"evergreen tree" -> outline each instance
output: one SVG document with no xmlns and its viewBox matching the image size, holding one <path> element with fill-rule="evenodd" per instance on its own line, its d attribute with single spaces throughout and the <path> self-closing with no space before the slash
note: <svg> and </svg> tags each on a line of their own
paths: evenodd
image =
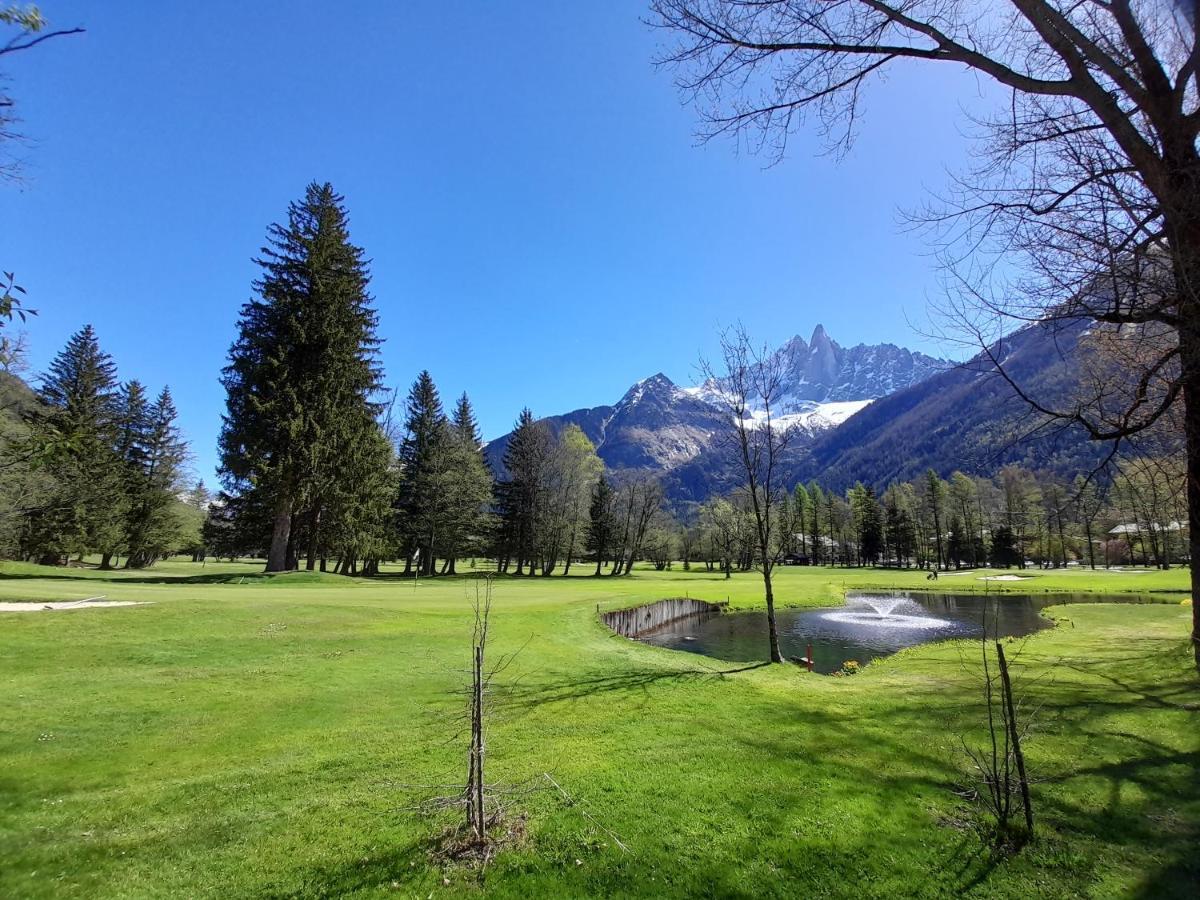
<svg viewBox="0 0 1200 900">
<path fill-rule="evenodd" d="M 118 435 L 116 446 L 116 454 L 121 466 L 126 513 L 126 520 L 119 536 L 121 545 L 102 547 L 101 569 L 110 568 L 113 557 L 124 547 L 128 547 L 130 520 L 140 489 L 146 461 L 146 442 L 150 427 L 150 409 L 144 386 L 136 379 L 121 385 L 118 403 L 119 410 L 117 419 Z"/>
<path fill-rule="evenodd" d="M 937 556 L 934 568 L 946 568 L 946 558 L 943 545 L 943 531 L 947 490 L 945 482 L 941 479 L 933 469 L 928 469 L 924 477 L 924 499 L 931 518 L 932 529 Z"/>
<path fill-rule="evenodd" d="M 348 487 L 349 474 L 342 461 L 355 456 L 360 444 L 372 442 L 377 409 L 372 399 L 380 385 L 376 335 L 377 316 L 367 292 L 369 277 L 362 250 L 350 243 L 347 212 L 330 185 L 312 183 L 301 201 L 289 205 L 287 226 L 271 225 L 258 262 L 263 274 L 253 284 L 256 296 L 242 307 L 238 332 L 221 379 L 227 393 L 227 408 L 220 440 L 222 478 L 231 495 L 245 495 L 246 506 L 264 511 L 270 524 L 266 570 L 279 571 L 295 566 L 296 552 L 292 538 L 293 519 L 301 512 L 308 524 L 310 547 L 316 543 L 325 497 Z"/>
<path fill-rule="evenodd" d="M 613 490 L 606 477 L 602 473 L 592 489 L 589 510 L 589 521 L 585 548 L 596 555 L 596 576 L 601 575 L 603 562 L 613 542 L 613 533 L 615 525 L 613 517 Z"/>
<path fill-rule="evenodd" d="M 852 488 L 849 494 L 852 520 L 855 530 L 859 561 L 862 565 L 878 563 L 883 547 L 883 515 L 873 490 L 859 482 Z"/>
<path fill-rule="evenodd" d="M 66 347 L 56 356 L 41 382 L 40 399 L 46 409 L 36 415 L 33 425 L 35 443 L 55 448 L 45 461 L 53 485 L 39 507 L 30 512 L 26 540 L 29 550 L 44 562 L 53 563 L 70 554 L 81 555 L 118 546 L 121 540 L 126 502 L 122 466 L 116 451 L 120 408 L 114 363 L 102 349 L 90 324 L 70 338 Z"/>
<path fill-rule="evenodd" d="M 213 498 L 202 479 L 197 481 L 188 493 L 184 502 L 184 540 L 179 549 L 191 554 L 193 562 L 203 562 L 207 556 L 203 528 Z"/>
<path fill-rule="evenodd" d="M 178 549 L 183 525 L 177 507 L 181 504 L 177 498 L 183 469 L 187 458 L 187 447 L 176 425 L 177 413 L 169 389 L 164 387 L 146 413 L 144 429 L 134 443 L 129 465 L 137 465 L 130 487 L 126 542 L 128 556 L 126 568 L 142 568 L 150 565 L 169 552 Z"/>
<path fill-rule="evenodd" d="M 810 544 L 812 551 L 812 563 L 816 565 L 821 563 L 826 557 L 825 548 L 822 544 L 822 530 L 823 512 L 826 502 L 824 491 L 814 480 L 809 486 L 808 493 L 811 499 L 811 514 L 809 518 L 810 538 Z"/>
<path fill-rule="evenodd" d="M 329 496 L 319 548 L 322 572 L 326 567 L 326 553 L 337 558 L 336 571 L 346 575 L 376 575 L 383 560 L 394 558 L 399 549 L 394 522 L 393 502 L 398 489 L 393 446 L 381 428 L 376 426 L 369 438 L 355 443 L 355 453 L 345 460 L 347 478 L 338 493 Z"/>
<path fill-rule="evenodd" d="M 802 483 L 798 483 L 795 487 L 793 493 L 793 501 L 795 529 L 796 534 L 800 541 L 800 554 L 805 556 L 809 555 L 809 529 L 812 513 L 812 499 L 808 491 Z"/>
<path fill-rule="evenodd" d="M 433 575 L 435 557 L 451 537 L 452 519 L 450 489 L 452 480 L 454 435 L 444 412 L 436 386 L 429 372 L 422 371 L 410 389 L 406 404 L 405 435 L 399 449 L 400 478 L 398 508 L 409 561 L 416 555 L 421 575 Z"/>
<path fill-rule="evenodd" d="M 1012 528 L 1006 524 L 995 529 L 992 535 L 991 564 L 994 567 L 1008 568 L 1017 565 L 1023 566 L 1023 556 L 1019 548 L 1016 536 Z"/>
<path fill-rule="evenodd" d="M 523 574 L 525 565 L 529 565 L 531 574 L 536 564 L 535 555 L 536 525 L 540 515 L 543 501 L 544 475 L 551 448 L 550 434 L 545 424 L 534 420 L 532 412 L 526 407 L 521 413 L 504 453 L 503 464 L 508 478 L 497 485 L 497 489 L 501 521 L 501 571 L 505 571 L 513 560 L 516 564 L 516 574 Z"/>
<path fill-rule="evenodd" d="M 451 437 L 452 471 L 449 488 L 449 536 L 447 544 L 447 565 L 449 573 L 454 573 L 457 558 L 466 553 L 474 554 L 482 551 L 484 538 L 489 528 L 488 506 L 493 492 L 493 479 L 483 452 L 483 442 L 469 398 L 464 392 L 457 402 L 451 420 Z"/>
<path fill-rule="evenodd" d="M 885 515 L 885 538 L 891 555 L 898 564 L 907 568 L 916 550 L 916 529 L 912 512 L 913 504 L 910 485 L 902 483 L 890 485 L 884 495 Z"/>
<path fill-rule="evenodd" d="M 959 532 L 957 543 L 960 555 L 956 560 L 956 565 L 969 559 L 972 567 L 977 567 L 982 560 L 981 541 L 976 515 L 978 495 L 977 485 L 970 477 L 959 471 L 954 471 L 951 476 L 948 488 L 949 499 L 952 510 L 959 520 Z"/>
</svg>

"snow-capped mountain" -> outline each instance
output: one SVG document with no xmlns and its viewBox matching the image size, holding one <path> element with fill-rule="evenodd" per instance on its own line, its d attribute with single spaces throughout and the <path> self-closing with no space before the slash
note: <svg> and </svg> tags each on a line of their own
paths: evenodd
<svg viewBox="0 0 1200 900">
<path fill-rule="evenodd" d="M 725 466 L 713 451 L 717 436 L 729 427 L 728 407 L 721 402 L 721 386 L 710 382 L 694 387 L 680 387 L 661 372 L 634 384 L 616 404 L 579 410 L 543 419 L 556 434 L 568 424 L 578 425 L 587 435 L 610 470 L 637 470 L 663 474 L 685 467 L 691 470 Z M 808 443 L 821 433 L 842 423 L 875 399 L 911 385 L 947 368 L 950 363 L 889 344 L 841 348 L 818 324 L 808 342 L 797 335 L 775 353 L 785 372 L 783 396 L 776 410 L 779 424 L 797 428 L 800 443 Z M 486 450 L 495 471 L 502 472 L 502 458 L 509 434 L 490 442 Z M 762 411 L 751 410 L 752 418 L 762 418 Z"/>
<path fill-rule="evenodd" d="M 769 364 L 783 372 L 783 394 L 778 405 L 782 414 L 810 414 L 803 420 L 817 423 L 818 419 L 827 419 L 830 424 L 837 424 L 863 407 L 846 407 L 841 405 L 877 399 L 921 381 L 951 365 L 947 361 L 889 344 L 869 345 L 861 344 L 844 349 L 829 337 L 822 325 L 818 324 L 807 344 L 801 336 L 794 337 L 772 355 Z M 685 389 L 692 395 L 716 404 L 722 403 L 723 386 L 712 379 L 697 387 Z"/>
</svg>

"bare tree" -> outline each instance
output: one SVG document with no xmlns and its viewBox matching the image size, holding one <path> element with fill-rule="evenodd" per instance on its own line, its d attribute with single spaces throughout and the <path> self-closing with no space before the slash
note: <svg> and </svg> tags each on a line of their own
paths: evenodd
<svg viewBox="0 0 1200 900">
<path fill-rule="evenodd" d="M 707 360 L 701 360 L 700 369 L 707 381 L 716 388 L 723 404 L 730 415 L 730 428 L 726 438 L 732 446 L 741 465 L 743 485 L 754 520 L 757 563 L 763 576 L 768 622 L 770 660 L 777 663 L 784 662 L 779 645 L 773 593 L 772 574 L 778 553 L 779 529 L 776 515 L 786 496 L 779 470 L 791 437 L 791 429 L 781 426 L 779 405 L 784 391 L 785 366 L 782 357 L 752 342 L 741 324 L 721 334 L 722 369 L 718 370 Z"/>
<path fill-rule="evenodd" d="M 640 557 L 647 531 L 654 516 L 661 508 L 663 494 L 661 483 L 653 477 L 644 475 L 636 475 L 623 478 L 617 490 L 616 501 L 621 524 L 618 548 L 610 575 L 631 575 L 634 562 Z"/>
<path fill-rule="evenodd" d="M 83 28 L 75 28 L 54 30 L 47 27 L 47 22 L 36 5 L 23 6 L 14 4 L 0 3 L 0 28 L 15 29 L 15 33 L 5 40 L 0 40 L 0 64 L 17 54 L 54 38 L 83 32 Z M 14 114 L 15 102 L 0 80 L 0 146 L 20 143 L 22 136 L 16 130 L 18 120 Z M 18 179 L 20 164 L 5 147 L 4 157 L 0 157 L 0 179 Z"/>
<path fill-rule="evenodd" d="M 1200 560 L 1200 122 L 1200 48 L 1195 3 L 1141 0 L 652 0 L 653 22 L 679 37 L 660 61 L 676 67 L 685 97 L 703 107 L 704 135 L 757 136 L 759 148 L 781 157 L 789 135 L 812 112 L 835 148 L 850 145 L 864 87 L 898 61 L 948 62 L 991 80 L 1007 95 L 1003 104 L 981 99 L 973 118 L 979 141 L 975 165 L 918 219 L 934 228 L 951 279 L 946 311 L 959 332 L 982 347 L 999 373 L 1046 421 L 1071 424 L 1113 447 L 1147 432 L 1182 403 L 1186 449 L 1191 556 Z M 1078 391 L 1050 397 L 1021 384 L 1008 373 L 1005 342 L 995 340 L 1014 326 L 1044 328 L 1082 344 Z M 1193 643 L 1200 668 L 1200 570 L 1192 567 Z"/>
<path fill-rule="evenodd" d="M 497 704 L 496 678 L 515 659 L 516 653 L 503 656 L 489 668 L 487 659 L 489 626 L 493 596 L 493 580 L 491 574 L 475 579 L 472 603 L 473 621 L 471 645 L 470 684 L 454 693 L 466 696 L 465 706 L 453 719 L 456 729 L 455 741 L 466 731 L 466 784 L 408 786 L 419 790 L 452 788 L 452 793 L 421 800 L 413 809 L 429 814 L 442 810 L 463 810 L 465 822 L 443 834 L 440 851 L 447 857 L 486 865 L 504 842 L 511 839 L 522 826 L 519 821 L 504 826 L 505 812 L 503 804 L 506 797 L 529 793 L 528 787 L 499 785 L 486 777 L 488 725 Z"/>
<path fill-rule="evenodd" d="M 972 745 L 960 734 L 959 745 L 968 763 L 968 777 L 971 783 L 958 792 L 965 798 L 982 801 L 993 820 L 995 838 L 999 844 L 1023 843 L 1034 838 L 1034 815 L 1025 757 L 1022 742 L 1028 737 L 1033 716 L 1032 711 L 1022 709 L 1022 704 L 1014 698 L 1012 679 L 1003 643 L 988 634 L 988 618 L 985 606 L 980 646 L 983 705 L 986 717 L 987 742 L 982 748 Z M 1023 815 L 1024 830 L 1014 829 L 1012 822 L 1018 801 Z M 994 673 L 989 660 L 989 642 L 994 646 L 996 669 Z"/>
</svg>

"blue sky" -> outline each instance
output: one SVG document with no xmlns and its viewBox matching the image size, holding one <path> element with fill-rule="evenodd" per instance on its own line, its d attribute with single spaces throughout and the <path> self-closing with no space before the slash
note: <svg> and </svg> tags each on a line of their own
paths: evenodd
<svg viewBox="0 0 1200 900">
<path fill-rule="evenodd" d="M 543 415 L 615 401 L 634 381 L 661 370 L 684 385 L 694 380 L 696 358 L 714 348 L 718 325 L 741 319 L 755 336 L 776 344 L 821 322 L 840 344 L 887 341 L 936 351 L 913 330 L 938 290 L 938 273 L 922 237 L 902 230 L 897 210 L 913 207 L 966 160 L 960 106 L 978 98 L 979 85 L 950 69 L 901 69 L 870 94 L 857 145 L 842 161 L 827 156 L 813 133 L 794 138 L 786 161 L 773 167 L 724 140 L 697 146 L 695 111 L 681 106 L 670 75 L 650 63 L 664 36 L 643 26 L 644 2 L 325 2 L 95 3 L 42 0 L 43 11 L 55 26 L 84 25 L 88 33 L 51 42 L 10 62 L 7 71 L 23 122 L 24 184 L 0 186 L 5 225 L 0 264 L 16 272 L 42 314 L 28 327 L 33 371 L 40 371 L 73 331 L 91 321 L 124 377 L 172 387 L 200 475 L 211 484 L 223 394 L 217 381 L 265 232 L 310 180 L 329 180 L 347 198 L 353 236 L 371 258 L 388 381 L 403 389 L 427 367 L 447 399 L 468 390 L 488 438 L 504 432 L 524 404 Z"/>
</svg>

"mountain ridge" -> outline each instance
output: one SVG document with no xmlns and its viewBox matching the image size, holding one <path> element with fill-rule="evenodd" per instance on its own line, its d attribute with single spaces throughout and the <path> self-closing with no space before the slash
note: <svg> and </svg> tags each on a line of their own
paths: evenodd
<svg viewBox="0 0 1200 900">
<path fill-rule="evenodd" d="M 570 424 L 578 425 L 593 443 L 608 468 L 613 471 L 633 470 L 663 476 L 708 454 L 728 422 L 728 411 L 720 402 L 720 388 L 710 382 L 693 387 L 680 387 L 661 371 L 635 382 L 615 404 L 581 408 L 540 419 L 556 434 Z M 789 425 L 796 426 L 804 443 L 851 417 L 868 403 L 901 387 L 909 386 L 949 367 L 952 363 L 888 343 L 842 348 L 819 323 L 807 342 L 797 334 L 773 353 L 785 371 L 784 395 L 778 408 Z M 494 471 L 503 475 L 503 451 L 512 432 L 488 442 L 486 452 Z"/>
</svg>

